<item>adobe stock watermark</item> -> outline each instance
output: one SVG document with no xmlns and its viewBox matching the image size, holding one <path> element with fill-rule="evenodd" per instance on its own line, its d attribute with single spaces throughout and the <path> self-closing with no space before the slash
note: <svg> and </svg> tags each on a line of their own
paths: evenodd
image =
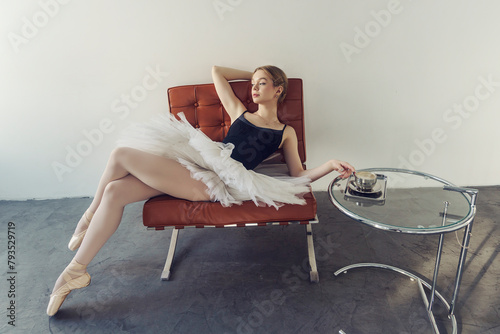
<svg viewBox="0 0 500 334">
<path fill-rule="evenodd" d="M 63 160 L 51 162 L 51 167 L 59 182 L 63 182 L 65 174 L 71 173 L 76 168 L 93 152 L 95 148 L 101 145 L 104 141 L 105 136 L 116 130 L 116 121 L 108 117 L 101 119 L 96 127 L 89 129 L 83 129 L 81 133 L 83 138 L 74 145 L 66 145 L 65 149 L 66 154 Z M 170 74 L 162 71 L 157 64 L 156 67 L 147 66 L 145 70 L 146 72 L 141 83 L 135 86 L 127 93 L 122 93 L 119 98 L 114 99 L 110 105 L 111 112 L 117 115 L 120 120 L 123 120 L 129 116 L 132 109 L 136 109 L 140 102 L 144 101 L 148 96 L 150 92 L 158 88 L 165 78 Z"/>
<path fill-rule="evenodd" d="M 404 9 L 399 0 L 390 0 L 386 7 L 388 9 L 382 9 L 377 11 L 373 10 L 369 12 L 373 19 L 365 23 L 364 27 L 354 26 L 354 35 L 352 44 L 345 42 L 340 43 L 339 46 L 348 64 L 352 62 L 352 56 L 355 54 L 360 54 L 362 50 L 371 44 L 372 40 L 380 35 L 384 29 L 388 27 L 391 23 L 394 15 L 400 14 Z"/>
<path fill-rule="evenodd" d="M 130 289 L 130 283 L 125 279 L 127 275 L 127 269 L 121 269 L 117 270 L 113 268 L 105 272 L 110 273 L 112 276 L 103 281 L 103 286 L 95 287 L 99 289 L 99 290 L 95 299 L 91 302 L 85 302 L 81 303 L 75 301 L 78 318 L 82 321 L 71 322 L 66 322 L 60 325 L 56 321 L 54 324 L 49 321 L 50 333 L 69 333 L 77 331 L 82 327 L 81 322 L 93 322 L 98 314 L 109 311 L 114 305 L 113 300 L 117 298 L 121 297 L 123 290 Z"/>
<path fill-rule="evenodd" d="M 39 31 L 48 25 L 50 21 L 60 13 L 61 6 L 68 4 L 72 0 L 40 0 L 38 3 L 40 8 L 29 18 L 25 16 L 21 17 L 22 25 L 19 33 L 10 32 L 6 35 L 16 55 L 20 52 L 20 47 L 28 43 L 38 35 Z"/>
<path fill-rule="evenodd" d="M 273 132 L 269 131 L 260 131 L 255 135 L 249 136 L 247 139 L 238 144 L 235 150 L 239 153 L 243 160 L 251 164 L 257 157 L 261 157 L 265 150 L 271 143 L 276 140 L 276 136 Z"/>
<path fill-rule="evenodd" d="M 270 291 L 268 297 L 262 300 L 251 300 L 252 308 L 251 312 L 244 317 L 238 317 L 236 329 L 236 334 L 254 334 L 263 332 L 260 328 L 266 319 L 270 317 L 281 308 L 285 306 L 287 298 L 289 294 L 297 291 L 309 280 L 309 258 L 305 257 L 300 265 L 294 265 L 281 274 L 281 287 Z M 315 238 L 315 247 L 316 259 L 320 262 L 329 260 L 338 250 L 342 246 L 338 242 L 338 236 L 331 234 L 325 237 Z M 416 313 L 409 314 L 409 322 L 416 333 L 424 333 L 428 327 L 428 322 L 426 317 L 422 317 Z"/>
<path fill-rule="evenodd" d="M 286 303 L 287 296 L 287 292 L 295 292 L 302 288 L 304 283 L 308 281 L 310 277 L 310 272 L 309 257 L 305 257 L 300 265 L 293 265 L 281 275 L 282 288 L 275 289 L 270 292 L 268 298 L 261 300 L 252 300 L 252 311 L 244 318 L 239 317 L 236 329 L 236 334 L 246 334 L 259 333 L 262 332 L 256 329 L 262 326 L 266 318 L 268 318 Z M 328 260 L 340 246 L 332 234 L 315 240 L 317 246 L 315 248 L 316 258 L 319 262 Z"/>
<path fill-rule="evenodd" d="M 481 76 L 478 77 L 478 83 L 475 88 L 473 93 L 465 97 L 460 103 L 456 103 L 451 107 L 444 111 L 442 118 L 446 125 L 453 130 L 459 129 L 465 120 L 469 119 L 479 108 L 482 102 L 490 98 L 497 90 L 500 86 L 500 81 L 496 81 L 490 73 L 487 77 Z M 415 139 L 414 143 L 416 147 L 407 157 L 399 156 L 399 168 L 414 170 L 418 167 L 424 164 L 427 158 L 435 152 L 438 145 L 443 144 L 448 138 L 447 133 L 448 130 L 444 127 L 435 127 L 427 138 L 419 139 Z"/>
<path fill-rule="evenodd" d="M 220 20 L 222 21 L 224 20 L 224 16 L 226 12 L 231 12 L 244 1 L 242 0 L 213 0 L 212 4 Z"/>
<path fill-rule="evenodd" d="M 95 319 L 96 314 L 107 311 L 114 306 L 111 302 L 116 297 L 121 297 L 123 289 L 130 289 L 130 283 L 124 278 L 128 275 L 126 269 L 120 269 L 120 272 L 114 268 L 108 271 L 113 275 L 110 279 L 106 279 L 107 286 L 100 287 L 100 290 L 97 294 L 97 296 L 93 302 L 81 304 L 77 309 L 77 311 L 82 318 L 87 321 L 91 321 Z"/>
</svg>

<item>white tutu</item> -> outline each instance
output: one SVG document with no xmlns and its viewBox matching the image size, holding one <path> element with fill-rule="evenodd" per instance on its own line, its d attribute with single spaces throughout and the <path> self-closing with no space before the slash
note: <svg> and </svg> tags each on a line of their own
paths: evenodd
<svg viewBox="0 0 500 334">
<path fill-rule="evenodd" d="M 157 155 L 176 160 L 188 169 L 194 179 L 202 181 L 208 187 L 211 200 L 218 201 L 224 206 L 230 206 L 234 204 L 240 204 L 244 201 L 251 200 L 257 205 L 265 204 L 278 208 L 284 204 L 306 204 L 302 195 L 310 191 L 310 179 L 306 177 L 290 177 L 287 173 L 286 166 L 282 164 L 276 165 L 261 164 L 255 170 L 248 170 L 239 162 L 230 157 L 234 145 L 213 141 L 200 130 L 193 127 L 186 119 L 183 113 L 179 113 L 180 121 L 171 114 L 160 116 L 146 123 L 133 125 L 124 131 L 123 138 L 118 141 L 118 146 L 134 148 Z M 278 165 L 285 166 L 285 171 Z"/>
</svg>

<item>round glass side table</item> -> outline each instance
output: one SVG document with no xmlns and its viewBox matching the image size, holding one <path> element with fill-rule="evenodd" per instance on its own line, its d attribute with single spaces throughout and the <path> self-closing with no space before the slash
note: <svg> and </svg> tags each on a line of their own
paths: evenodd
<svg viewBox="0 0 500 334">
<path fill-rule="evenodd" d="M 335 272 L 336 276 L 351 269 L 367 267 L 388 269 L 407 276 L 417 281 L 430 321 L 435 333 L 439 333 L 432 309 L 436 296 L 447 307 L 452 324 L 453 333 L 457 333 L 457 326 L 454 310 L 461 280 L 463 267 L 466 258 L 476 207 L 477 190 L 468 188 L 457 187 L 449 182 L 435 176 L 420 172 L 402 169 L 386 168 L 372 168 L 357 171 L 364 171 L 371 172 L 377 175 L 377 183 L 371 191 L 360 191 L 356 186 L 352 176 L 347 179 L 335 178 L 331 183 L 328 190 L 332 204 L 349 217 L 359 222 L 380 230 L 395 232 L 421 235 L 434 234 L 439 235 L 434 273 L 430 284 L 423 278 L 407 271 L 393 266 L 377 263 L 360 263 L 347 266 Z M 458 230 L 465 228 L 463 241 L 458 263 L 453 294 L 450 304 L 436 289 L 436 283 L 440 264 L 444 234 Z M 424 288 L 431 290 L 428 298 Z"/>
</svg>

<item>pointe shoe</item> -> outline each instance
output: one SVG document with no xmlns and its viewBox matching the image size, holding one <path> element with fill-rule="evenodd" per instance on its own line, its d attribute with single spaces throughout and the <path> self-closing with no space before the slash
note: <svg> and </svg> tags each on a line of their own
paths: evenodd
<svg viewBox="0 0 500 334">
<path fill-rule="evenodd" d="M 90 219 L 87 216 L 87 212 L 85 212 L 83 216 L 85 219 L 86 226 L 87 228 L 81 232 L 77 234 L 73 234 L 68 245 L 68 248 L 72 251 L 73 251 L 80 247 L 81 244 L 88 228 L 90 223 Z"/>
<path fill-rule="evenodd" d="M 82 288 L 88 286 L 90 283 L 91 279 L 90 275 L 86 272 L 80 276 L 72 278 L 70 274 L 75 275 L 81 274 L 80 272 L 76 272 L 71 269 L 66 268 L 63 274 L 63 278 L 66 283 L 59 288 L 53 293 L 50 296 L 49 303 L 47 309 L 47 315 L 52 316 L 57 313 L 57 312 L 69 293 L 73 290 Z M 70 264 L 75 269 L 82 268 L 82 269 L 87 267 L 79 263 L 74 260 L 72 260 Z"/>
</svg>

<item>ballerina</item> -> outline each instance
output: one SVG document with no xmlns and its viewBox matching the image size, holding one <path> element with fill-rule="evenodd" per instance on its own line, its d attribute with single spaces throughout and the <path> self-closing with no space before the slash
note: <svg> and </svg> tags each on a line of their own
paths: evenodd
<svg viewBox="0 0 500 334">
<path fill-rule="evenodd" d="M 226 207 L 247 200 L 252 200 L 257 204 L 266 204 L 278 207 L 284 203 L 303 204 L 302 193 L 307 192 L 310 183 L 334 171 L 338 171 L 343 178 L 347 177 L 355 170 L 348 162 L 332 159 L 315 168 L 304 169 L 299 157 L 296 133 L 292 127 L 281 123 L 277 116 L 278 104 L 284 100 L 287 92 L 288 81 L 283 71 L 274 66 L 262 66 L 251 72 L 223 67 L 213 66 L 212 71 L 213 81 L 220 100 L 231 119 L 231 126 L 225 139 L 221 143 L 212 141 L 200 131 L 193 128 L 181 114 L 180 120 L 172 116 L 167 116 L 136 127 L 131 133 L 112 153 L 102 175 L 92 202 L 79 221 L 68 245 L 69 250 L 77 250 L 73 259 L 56 280 L 46 312 L 50 316 L 56 314 L 68 294 L 73 290 L 89 286 L 91 278 L 86 268 L 119 226 L 125 205 L 165 194 L 192 201 L 218 201 Z M 288 177 L 273 177 L 258 173 L 253 170 L 260 163 L 281 147 L 289 173 Z M 232 91 L 229 81 L 239 79 L 252 80 L 252 99 L 258 106 L 257 112 L 250 113 Z"/>
</svg>

